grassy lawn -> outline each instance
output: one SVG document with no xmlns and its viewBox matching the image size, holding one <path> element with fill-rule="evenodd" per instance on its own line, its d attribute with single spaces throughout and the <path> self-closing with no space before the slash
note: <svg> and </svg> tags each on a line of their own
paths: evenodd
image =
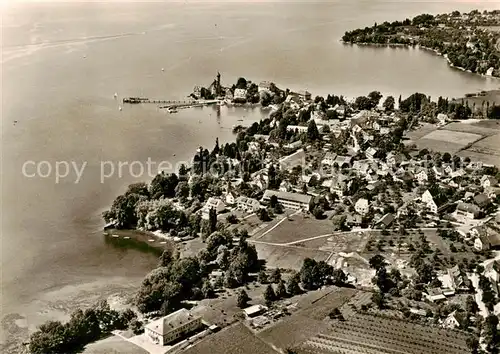
<svg viewBox="0 0 500 354">
<path fill-rule="evenodd" d="M 275 246 L 264 244 L 255 244 L 258 255 L 260 259 L 266 259 L 266 265 L 271 268 L 276 268 L 276 267 L 288 269 L 300 270 L 301 267 L 305 258 L 312 258 L 317 261 L 326 260 L 331 252 L 327 251 L 323 251 L 315 249 L 309 249 L 293 246 Z"/>
<path fill-rule="evenodd" d="M 328 218 L 321 220 L 316 219 L 312 216 L 301 214 L 290 216 L 288 220 L 283 221 L 280 225 L 259 239 L 261 241 L 276 243 L 286 243 L 317 236 L 328 234 L 333 232 L 332 223 Z M 261 234 L 270 229 L 274 225 L 270 224 L 266 229 L 262 230 Z"/>
</svg>

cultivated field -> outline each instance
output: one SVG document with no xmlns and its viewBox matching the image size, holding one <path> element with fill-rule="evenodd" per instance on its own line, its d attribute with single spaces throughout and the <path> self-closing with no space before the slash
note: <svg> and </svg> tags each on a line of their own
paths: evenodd
<svg viewBox="0 0 500 354">
<path fill-rule="evenodd" d="M 298 304 L 299 310 L 291 316 L 283 319 L 273 326 L 258 333 L 259 338 L 280 348 L 285 348 L 297 345 L 308 338 L 317 334 L 327 328 L 328 324 L 322 320 L 335 308 L 339 308 L 353 296 L 356 294 L 357 290 L 345 288 L 338 288 L 332 289 L 330 288 L 312 293 L 301 300 Z"/>
<path fill-rule="evenodd" d="M 327 353 L 350 352 L 377 353 L 406 353 L 410 354 L 433 353 L 438 354 L 459 353 L 469 353 L 466 343 L 467 335 L 461 332 L 414 324 L 409 322 L 388 319 L 367 315 L 356 314 L 345 321 L 333 320 L 329 329 L 307 340 L 298 348 L 300 353 L 314 353 L 318 352 Z"/>
<path fill-rule="evenodd" d="M 500 122 L 493 120 L 469 120 L 467 121 L 451 123 L 442 128 L 439 128 L 428 124 L 424 124 L 418 129 L 409 133 L 408 137 L 417 145 L 418 149 L 427 149 L 435 151 L 452 153 L 462 157 L 468 157 L 472 160 L 477 161 L 481 161 L 488 164 L 500 165 Z"/>
</svg>

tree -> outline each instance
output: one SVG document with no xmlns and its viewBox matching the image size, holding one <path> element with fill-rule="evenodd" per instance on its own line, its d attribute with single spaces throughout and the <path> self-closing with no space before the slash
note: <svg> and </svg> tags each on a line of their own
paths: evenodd
<svg viewBox="0 0 500 354">
<path fill-rule="evenodd" d="M 213 297 L 215 293 L 212 285 L 210 281 L 208 280 L 206 280 L 203 284 L 201 291 L 204 298 L 211 298 Z"/>
<path fill-rule="evenodd" d="M 271 220 L 269 216 L 268 211 L 264 208 L 262 208 L 257 211 L 257 215 L 261 221 L 269 221 Z"/>
<path fill-rule="evenodd" d="M 268 279 L 267 274 L 265 271 L 266 270 L 261 270 L 258 275 L 258 282 L 262 284 L 266 284 L 268 283 Z"/>
<path fill-rule="evenodd" d="M 320 137 L 320 135 L 318 129 L 314 120 L 310 120 L 308 124 L 307 135 L 307 139 L 308 141 L 313 142 L 319 139 Z"/>
<path fill-rule="evenodd" d="M 271 284 L 269 284 L 266 288 L 264 294 L 264 299 L 266 303 L 267 306 L 270 306 L 272 302 L 276 299 L 276 295 L 273 288 Z"/>
<path fill-rule="evenodd" d="M 162 253 L 159 259 L 159 263 L 158 266 L 161 267 L 165 267 L 169 266 L 173 259 L 174 259 L 173 255 L 173 251 L 170 249 L 165 249 Z"/>
<path fill-rule="evenodd" d="M 320 206 L 319 207 L 318 205 L 314 207 L 313 211 L 312 211 L 315 218 L 317 219 L 321 219 L 323 217 L 324 213 L 324 209 Z"/>
<path fill-rule="evenodd" d="M 378 291 L 377 291 L 375 292 L 374 292 L 371 298 L 373 303 L 380 309 L 383 309 L 385 303 L 384 294 Z"/>
<path fill-rule="evenodd" d="M 215 208 L 211 207 L 209 211 L 209 232 L 212 233 L 216 231 L 217 227 L 217 213 L 215 209 Z"/>
<path fill-rule="evenodd" d="M 345 273 L 344 273 L 342 269 L 334 269 L 333 272 L 332 276 L 334 285 L 335 285 L 339 286 L 344 285 L 347 280 L 347 277 Z"/>
<path fill-rule="evenodd" d="M 368 94 L 368 98 L 369 98 L 371 103 L 371 107 L 373 108 L 377 107 L 382 97 L 381 93 L 378 91 L 373 91 Z"/>
<path fill-rule="evenodd" d="M 385 100 L 383 104 L 383 106 L 386 112 L 390 112 L 394 111 L 395 104 L 395 100 L 393 96 L 388 96 Z"/>
<path fill-rule="evenodd" d="M 272 270 L 270 275 L 269 277 L 269 281 L 272 283 L 278 283 L 281 279 L 281 272 L 279 268 L 276 268 Z"/>
<path fill-rule="evenodd" d="M 280 280 L 278 284 L 276 292 L 276 296 L 279 298 L 284 298 L 288 296 L 284 281 L 282 280 Z"/>
<path fill-rule="evenodd" d="M 376 270 L 378 271 L 381 268 L 385 266 L 385 258 L 382 256 L 378 254 L 370 258 L 369 262 L 371 267 Z"/>
<path fill-rule="evenodd" d="M 248 295 L 244 289 L 241 289 L 238 295 L 237 300 L 237 306 L 240 308 L 246 308 L 248 303 L 249 300 L 250 302 L 250 299 Z"/>
<path fill-rule="evenodd" d="M 237 80 L 236 88 L 241 89 L 246 89 L 247 87 L 247 80 L 245 78 L 241 77 Z"/>
<path fill-rule="evenodd" d="M 302 291 L 299 285 L 299 278 L 298 274 L 294 274 L 294 275 L 290 277 L 287 283 L 287 292 L 292 296 L 300 294 Z"/>
</svg>

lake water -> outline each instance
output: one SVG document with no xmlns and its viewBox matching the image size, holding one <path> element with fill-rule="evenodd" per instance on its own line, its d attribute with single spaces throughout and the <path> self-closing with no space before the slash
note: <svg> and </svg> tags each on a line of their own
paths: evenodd
<svg viewBox="0 0 500 354">
<path fill-rule="evenodd" d="M 198 146 L 212 147 L 217 136 L 222 142 L 232 139 L 231 128 L 240 118 L 250 122 L 263 116 L 260 109 L 248 110 L 223 108 L 219 114 L 212 108 L 185 110 L 169 115 L 152 106 L 124 106 L 122 112 L 112 95 L 183 99 L 195 85 L 209 85 L 217 71 L 221 71 L 223 84 L 232 85 L 240 75 L 254 81 L 271 80 L 283 88 L 307 89 L 315 95 L 333 93 L 352 97 L 375 90 L 396 96 L 424 92 L 434 97 L 439 95 L 456 97 L 468 92 L 498 88 L 499 82 L 449 68 L 444 59 L 420 50 L 346 46 L 338 42 L 345 30 L 408 17 L 424 12 L 432 13 L 500 8 L 500 3 L 489 1 L 450 1 L 432 2 L 347 0 L 328 3 L 234 3 L 116 4 L 110 3 L 13 5 L 3 10 L 2 86 L 2 290 L 3 342 L 13 326 L 32 326 L 48 315 L 40 299 L 52 298 L 52 294 L 77 297 L 80 290 L 89 292 L 125 283 L 136 284 L 156 262 L 155 257 L 139 250 L 118 248 L 104 241 L 100 214 L 129 183 L 146 178 L 134 178 L 127 168 L 101 183 L 101 160 L 116 164 L 120 161 L 134 162 L 188 160 Z M 53 177 L 23 177 L 22 168 L 26 161 L 45 161 L 53 167 L 58 160 L 72 162 L 77 166 L 87 163 L 78 184 L 74 171 L 57 183 Z M 34 173 L 34 165 L 28 165 L 27 173 Z"/>
</svg>

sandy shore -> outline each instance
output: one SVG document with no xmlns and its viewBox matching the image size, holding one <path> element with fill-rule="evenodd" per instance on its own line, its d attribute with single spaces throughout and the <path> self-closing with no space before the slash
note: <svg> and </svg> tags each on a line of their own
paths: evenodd
<svg viewBox="0 0 500 354">
<path fill-rule="evenodd" d="M 128 277 L 113 277 L 93 280 L 80 284 L 68 285 L 55 289 L 49 290 L 39 295 L 37 299 L 21 307 L 12 313 L 2 315 L 2 336 L 0 346 L 0 352 L 18 354 L 27 352 L 23 343 L 27 342 L 30 334 L 41 324 L 49 320 L 67 321 L 71 313 L 78 308 L 85 308 L 102 299 L 108 299 L 111 305 L 119 309 L 125 307 L 126 303 L 130 302 L 142 280 L 142 276 L 132 279 Z"/>
</svg>

